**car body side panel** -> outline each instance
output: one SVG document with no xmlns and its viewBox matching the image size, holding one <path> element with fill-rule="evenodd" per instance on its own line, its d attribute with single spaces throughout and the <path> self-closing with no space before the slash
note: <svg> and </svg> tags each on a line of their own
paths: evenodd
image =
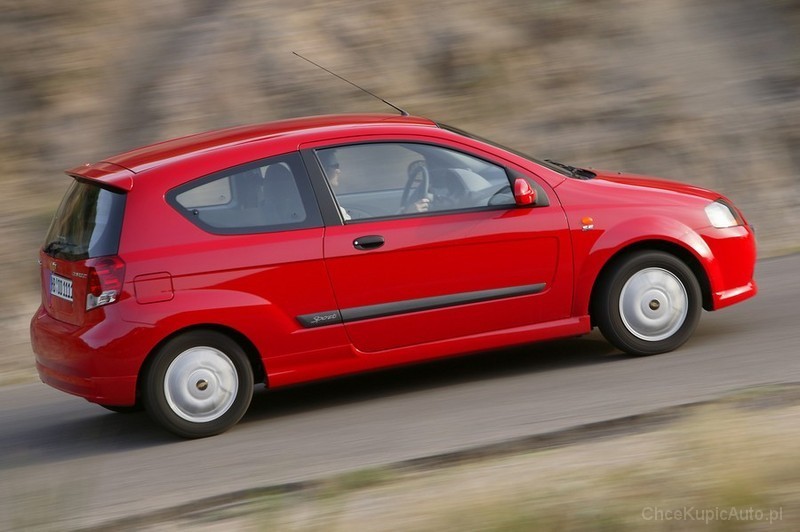
<svg viewBox="0 0 800 532">
<path fill-rule="evenodd" d="M 575 297 L 573 313 L 588 312 L 591 294 L 599 273 L 612 257 L 624 249 L 642 242 L 665 242 L 677 245 L 689 251 L 706 266 L 714 260 L 709 248 L 699 236 L 684 225 L 671 218 L 655 216 L 643 216 L 633 219 L 613 222 L 608 228 L 596 228 L 594 235 L 586 236 L 580 226 L 572 231 L 575 244 L 576 262 Z M 602 210 L 597 210 L 596 213 L 602 214 Z"/>
<path fill-rule="evenodd" d="M 622 181 L 611 184 L 600 181 L 567 181 L 555 191 L 564 203 L 571 230 L 575 261 L 575 298 L 572 311 L 577 316 L 588 311 L 592 291 L 600 271 L 613 256 L 625 249 L 640 243 L 663 242 L 681 247 L 697 259 L 708 279 L 712 296 L 712 309 L 723 308 L 727 300 L 738 301 L 754 295 L 753 266 L 755 262 L 755 240 L 751 229 L 746 226 L 723 229 L 710 228 L 703 209 L 709 202 L 708 197 L 679 194 L 671 190 L 650 189 L 638 182 L 629 188 Z M 587 217 L 591 219 L 590 227 L 583 223 Z M 744 260 L 734 260 L 734 255 L 741 255 Z M 666 187 L 665 182 L 658 181 L 660 187 Z"/>
<path fill-rule="evenodd" d="M 453 339 L 440 340 L 411 346 L 401 347 L 375 353 L 363 353 L 352 348 L 305 353 L 298 355 L 270 360 L 271 365 L 268 369 L 270 386 L 282 386 L 356 372 L 371 370 L 451 356 L 455 356 L 495 349 L 499 347 L 525 344 L 545 340 L 578 336 L 588 333 L 591 328 L 589 316 L 585 315 L 523 326 L 469 335 Z"/>
<path fill-rule="evenodd" d="M 409 312 L 387 317 L 346 322 L 345 326 L 356 348 L 369 352 L 505 329 L 566 318 L 571 298 L 571 259 L 563 213 L 558 206 L 458 213 L 351 224 L 329 228 L 326 236 L 325 257 L 341 313 L 376 305 L 395 303 L 400 305 L 433 297 L 468 297 L 500 289 L 525 291 L 525 287 L 541 284 L 541 291 L 418 312 Z M 354 250 L 353 241 L 371 233 L 385 237 L 385 245 L 374 251 Z"/>
<path fill-rule="evenodd" d="M 126 316 L 127 320 L 153 324 L 171 316 L 169 327 L 164 322 L 158 326 L 167 331 L 194 323 L 217 323 L 239 330 L 257 344 L 264 358 L 313 349 L 331 342 L 335 345 L 339 340 L 321 329 L 304 331 L 295 317 L 313 312 L 321 306 L 335 308 L 335 300 L 322 259 L 324 227 L 237 235 L 218 235 L 205 232 L 182 216 L 162 198 L 159 202 L 139 202 L 135 191 L 130 194 L 120 253 L 128 265 L 126 285 L 138 277 L 154 274 L 170 274 L 174 295 L 170 301 L 143 304 Z M 145 197 L 149 196 L 143 188 L 155 186 L 152 180 L 138 190 Z M 221 319 L 229 313 L 223 309 L 231 309 L 227 320 Z M 236 309 L 241 306 L 240 315 L 236 317 Z"/>
</svg>

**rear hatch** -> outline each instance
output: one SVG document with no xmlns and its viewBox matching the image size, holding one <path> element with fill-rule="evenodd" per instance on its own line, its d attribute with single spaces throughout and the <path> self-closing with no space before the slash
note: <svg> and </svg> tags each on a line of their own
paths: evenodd
<svg viewBox="0 0 800 532">
<path fill-rule="evenodd" d="M 98 309 L 116 301 L 121 294 L 125 265 L 118 254 L 126 196 L 124 191 L 95 180 L 76 177 L 66 193 L 53 219 L 40 253 L 43 306 L 49 315 L 58 320 L 75 325 L 101 320 L 103 313 Z"/>
</svg>

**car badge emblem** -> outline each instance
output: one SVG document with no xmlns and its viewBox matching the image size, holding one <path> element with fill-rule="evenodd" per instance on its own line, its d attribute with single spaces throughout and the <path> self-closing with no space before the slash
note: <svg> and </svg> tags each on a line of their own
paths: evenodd
<svg viewBox="0 0 800 532">
<path fill-rule="evenodd" d="M 54 261 L 50 263 L 50 267 L 51 271 L 55 272 L 57 269 L 57 263 Z"/>
</svg>

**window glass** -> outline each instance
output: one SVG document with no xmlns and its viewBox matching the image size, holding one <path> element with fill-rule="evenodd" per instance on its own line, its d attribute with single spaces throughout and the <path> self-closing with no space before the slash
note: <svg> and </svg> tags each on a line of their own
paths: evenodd
<svg viewBox="0 0 800 532">
<path fill-rule="evenodd" d="M 89 182 L 74 180 L 64 197 L 60 206 L 53 219 L 44 244 L 44 249 L 50 256 L 72 260 L 78 260 L 116 254 L 118 250 L 126 197 L 124 193 L 109 191 Z"/>
<path fill-rule="evenodd" d="M 293 229 L 320 226 L 322 221 L 298 153 L 256 162 L 196 180 L 170 192 L 168 199 L 189 219 L 206 230 L 219 233 L 246 233 Z"/>
<path fill-rule="evenodd" d="M 231 194 L 230 179 L 227 177 L 222 177 L 188 190 L 176 196 L 176 201 L 185 208 L 219 205 L 223 205 L 231 202 Z"/>
<path fill-rule="evenodd" d="M 462 136 L 488 144 L 509 152 L 547 168 L 562 175 L 569 177 L 576 177 L 571 171 L 561 166 L 554 164 L 548 160 L 540 160 L 517 150 L 500 144 L 496 142 L 445 124 L 439 123 L 437 125 L 442 128 Z"/>
<path fill-rule="evenodd" d="M 508 177 L 504 168 L 464 153 L 442 147 L 413 143 L 372 143 L 322 149 L 315 151 L 338 203 L 342 217 L 346 221 L 360 219 L 479 208 L 515 204 Z"/>
</svg>

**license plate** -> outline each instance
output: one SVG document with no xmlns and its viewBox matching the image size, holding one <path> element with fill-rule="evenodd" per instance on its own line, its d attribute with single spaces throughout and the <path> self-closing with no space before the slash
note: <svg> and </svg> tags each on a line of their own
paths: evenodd
<svg viewBox="0 0 800 532">
<path fill-rule="evenodd" d="M 53 295 L 71 302 L 73 301 L 73 282 L 66 278 L 53 274 L 52 273 L 50 280 L 50 293 Z"/>
</svg>

